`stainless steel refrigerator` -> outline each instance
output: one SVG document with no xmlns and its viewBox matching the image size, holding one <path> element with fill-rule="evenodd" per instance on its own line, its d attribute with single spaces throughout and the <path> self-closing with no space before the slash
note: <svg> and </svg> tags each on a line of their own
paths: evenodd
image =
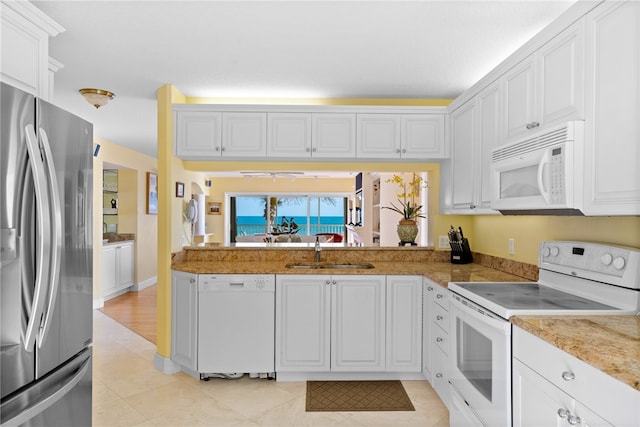
<svg viewBox="0 0 640 427">
<path fill-rule="evenodd" d="M 0 82 L 0 182 L 2 195 L 0 209 L 1 244 L 0 301 L 1 358 L 0 363 L 0 426 L 91 426 L 92 314 L 92 176 L 93 125 L 54 106 L 6 84 Z"/>
</svg>

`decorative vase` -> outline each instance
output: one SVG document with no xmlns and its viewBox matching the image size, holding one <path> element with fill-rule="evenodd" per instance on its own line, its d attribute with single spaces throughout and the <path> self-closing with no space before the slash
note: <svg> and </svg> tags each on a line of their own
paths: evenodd
<svg viewBox="0 0 640 427">
<path fill-rule="evenodd" d="M 415 221 L 411 220 L 400 220 L 397 227 L 397 232 L 400 239 L 400 246 L 410 243 L 410 244 L 415 245 L 415 239 L 418 233 L 418 228 Z"/>
</svg>

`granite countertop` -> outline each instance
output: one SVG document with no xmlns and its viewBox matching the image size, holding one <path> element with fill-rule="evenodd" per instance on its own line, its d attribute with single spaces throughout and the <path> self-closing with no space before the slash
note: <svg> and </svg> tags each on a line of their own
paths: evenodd
<svg viewBox="0 0 640 427">
<path fill-rule="evenodd" d="M 184 261 L 173 263 L 172 269 L 197 274 L 251 274 L 255 273 L 268 274 L 366 274 L 373 275 L 377 274 L 392 275 L 422 275 L 447 288 L 449 282 L 464 281 L 527 281 L 527 279 L 476 264 L 463 264 L 459 265 L 443 262 L 387 262 L 375 261 L 371 262 L 363 261 L 357 263 L 367 262 L 375 266 L 371 269 L 332 269 L 328 268 L 316 269 L 294 269 L 286 267 L 287 261 L 228 261 L 222 262 L 200 261 Z"/>
<path fill-rule="evenodd" d="M 411 248 L 404 250 L 382 249 L 323 250 L 322 261 L 329 263 L 370 263 L 374 265 L 374 269 L 292 269 L 285 266 L 289 263 L 312 263 L 313 251 L 308 249 L 282 248 L 272 250 L 244 248 L 209 250 L 205 248 L 189 248 L 183 253 L 175 254 L 172 261 L 172 269 L 197 274 L 354 274 L 421 275 L 447 288 L 449 282 L 490 282 L 537 281 L 538 267 L 530 265 L 474 253 L 474 264 L 451 264 L 448 260 L 446 252 Z M 581 360 L 640 391 L 640 316 L 599 316 L 517 316 L 512 318 L 511 322 Z"/>
<path fill-rule="evenodd" d="M 513 324 L 552 344 L 558 348 L 630 386 L 635 389 L 640 391 L 640 316 L 633 316 L 597 315 L 595 316 L 516 316 L 510 319 Z"/>
</svg>

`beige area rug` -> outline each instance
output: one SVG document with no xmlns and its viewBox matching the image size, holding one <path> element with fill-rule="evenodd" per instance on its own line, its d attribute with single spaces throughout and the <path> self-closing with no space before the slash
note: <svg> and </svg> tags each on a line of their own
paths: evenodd
<svg viewBox="0 0 640 427">
<path fill-rule="evenodd" d="M 401 381 L 307 381 L 306 412 L 325 411 L 415 411 L 414 407 L 402 385 Z"/>
</svg>

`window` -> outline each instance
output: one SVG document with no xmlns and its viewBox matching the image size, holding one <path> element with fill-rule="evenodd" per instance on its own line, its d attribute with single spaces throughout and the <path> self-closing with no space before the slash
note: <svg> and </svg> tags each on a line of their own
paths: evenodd
<svg viewBox="0 0 640 427">
<path fill-rule="evenodd" d="M 238 241 L 237 236 L 258 236 L 268 234 L 296 234 L 300 236 L 313 236 L 320 233 L 336 234 L 344 236 L 347 213 L 347 198 L 342 195 L 321 194 L 303 195 L 277 194 L 263 195 L 237 195 L 230 198 L 230 232 L 229 241 L 234 242 Z"/>
</svg>

